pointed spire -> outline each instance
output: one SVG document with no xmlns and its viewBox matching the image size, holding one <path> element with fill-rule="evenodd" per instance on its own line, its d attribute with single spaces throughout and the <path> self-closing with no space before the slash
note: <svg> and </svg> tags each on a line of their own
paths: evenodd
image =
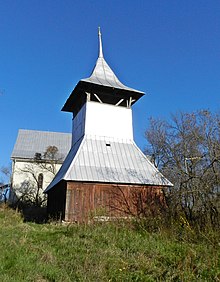
<svg viewBox="0 0 220 282">
<path fill-rule="evenodd" d="M 101 31 L 100 27 L 98 27 L 98 31 L 99 43 L 99 58 L 103 58 L 103 53 L 102 44 Z"/>
<path fill-rule="evenodd" d="M 101 31 L 99 26 L 98 28 L 99 48 L 99 53 L 97 61 L 95 66 L 90 77 L 80 80 L 82 81 L 95 84 L 97 85 L 101 85 L 106 87 L 110 87 L 113 89 L 119 89 L 127 91 L 131 91 L 136 93 L 140 93 L 141 97 L 144 93 L 143 92 L 130 88 L 121 83 L 113 71 L 107 63 L 104 58 L 103 53 L 102 44 Z"/>
<path fill-rule="evenodd" d="M 101 32 L 100 27 L 98 27 L 99 50 L 98 54 L 98 58 L 90 76 L 86 78 L 80 80 L 80 81 L 72 92 L 62 109 L 62 111 L 72 112 L 76 115 L 80 108 L 78 107 L 79 103 L 77 101 L 76 104 L 77 106 L 73 108 L 73 102 L 79 98 L 74 98 L 82 94 L 82 91 L 90 93 L 94 93 L 101 92 L 105 94 L 105 92 L 110 96 L 118 96 L 118 101 L 115 101 L 115 105 L 119 103 L 119 105 L 124 98 L 127 102 L 129 98 L 130 103 L 134 104 L 140 97 L 144 95 L 144 92 L 128 87 L 121 83 L 113 71 L 107 63 L 104 58 L 103 54 Z"/>
</svg>

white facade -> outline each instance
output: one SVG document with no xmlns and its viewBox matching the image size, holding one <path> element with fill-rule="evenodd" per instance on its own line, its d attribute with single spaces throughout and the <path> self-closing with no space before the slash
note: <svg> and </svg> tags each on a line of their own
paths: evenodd
<svg viewBox="0 0 220 282">
<path fill-rule="evenodd" d="M 72 140 L 74 145 L 83 135 L 94 137 L 108 137 L 111 139 L 129 140 L 133 140 L 132 114 L 131 108 L 122 107 L 113 105 L 95 102 L 91 101 L 87 101 L 81 109 L 73 120 L 73 136 Z"/>
<path fill-rule="evenodd" d="M 85 131 L 86 135 L 110 137 L 116 139 L 129 140 L 133 140 L 132 116 L 132 112 L 131 109 L 123 107 L 108 104 L 104 104 L 95 102 L 87 102 L 86 117 L 86 122 Z"/>
<path fill-rule="evenodd" d="M 16 201 L 23 197 L 34 202 L 36 200 L 36 196 L 38 196 L 38 199 L 44 203 L 46 199 L 45 194 L 42 193 L 48 185 L 49 185 L 60 168 L 62 164 L 54 164 L 53 167 L 55 174 L 50 171 L 51 169 L 49 164 L 32 162 L 34 160 L 14 160 L 13 162 L 12 169 L 13 173 L 12 174 L 12 187 L 16 197 L 14 200 Z M 42 174 L 42 183 L 38 188 L 39 182 L 39 178 Z"/>
<path fill-rule="evenodd" d="M 43 190 L 47 187 L 54 177 L 60 168 L 62 164 L 55 164 L 55 169 L 56 173 L 55 174 L 49 171 L 49 167 L 48 165 L 48 169 L 43 168 L 44 166 L 45 165 L 38 164 L 30 160 L 17 160 L 13 162 L 13 175 L 12 180 L 13 186 L 14 188 L 22 186 L 22 182 L 23 183 L 27 181 L 36 185 L 36 179 L 34 178 L 38 178 L 39 174 L 43 173 L 43 181 L 42 186 Z"/>
<path fill-rule="evenodd" d="M 71 141 L 72 137 L 70 133 L 52 132 L 44 131 L 26 130 L 20 129 L 17 138 L 11 157 L 12 161 L 12 168 L 11 187 L 15 196 L 14 201 L 25 199 L 25 201 L 31 202 L 35 204 L 46 203 L 46 197 L 43 192 L 53 179 L 55 175 L 59 170 L 71 146 Z M 46 151 L 49 155 L 44 155 Z"/>
</svg>

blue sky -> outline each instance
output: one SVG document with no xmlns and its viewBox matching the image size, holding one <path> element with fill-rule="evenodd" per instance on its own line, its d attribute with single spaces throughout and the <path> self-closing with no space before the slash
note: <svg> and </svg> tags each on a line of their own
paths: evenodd
<svg viewBox="0 0 220 282">
<path fill-rule="evenodd" d="M 146 144 L 144 133 L 150 116 L 164 118 L 168 118 L 170 114 L 180 111 L 192 111 L 200 109 L 208 109 L 212 111 L 219 111 L 220 95 L 220 0 L 204 0 L 172 0 L 166 1 L 162 0 L 110 1 L 80 1 L 16 0 L 0 0 L 0 113 L 0 167 L 8 165 L 19 128 L 41 130 L 71 132 L 71 114 L 59 111 L 77 82 L 81 79 L 89 76 L 97 59 L 98 45 L 97 28 L 101 25 L 104 53 L 105 59 L 124 85 L 144 91 L 146 94 L 133 108 L 134 134 L 136 142 L 142 150 Z"/>
</svg>

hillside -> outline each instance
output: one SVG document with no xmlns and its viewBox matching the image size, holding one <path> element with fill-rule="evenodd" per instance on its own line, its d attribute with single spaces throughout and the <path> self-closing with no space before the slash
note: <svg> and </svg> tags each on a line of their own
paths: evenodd
<svg viewBox="0 0 220 282">
<path fill-rule="evenodd" d="M 167 230 L 148 233 L 145 229 L 131 223 L 99 223 L 88 225 L 69 225 L 24 223 L 20 214 L 5 207 L 0 207 L 0 281 L 220 281 L 220 235 L 214 232 L 197 234 L 192 230 L 182 230 L 177 226 L 174 231 Z"/>
</svg>

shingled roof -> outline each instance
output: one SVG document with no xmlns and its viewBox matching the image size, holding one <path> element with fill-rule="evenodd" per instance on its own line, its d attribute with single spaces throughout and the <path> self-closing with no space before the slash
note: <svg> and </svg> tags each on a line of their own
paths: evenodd
<svg viewBox="0 0 220 282">
<path fill-rule="evenodd" d="M 71 133 L 53 132 L 45 131 L 29 130 L 19 129 L 17 139 L 12 152 L 11 159 L 33 159 L 36 153 L 43 154 L 46 150 L 48 146 L 56 146 L 58 149 L 58 160 L 63 161 L 68 153 L 71 147 L 71 143 L 72 135 Z"/>
</svg>

